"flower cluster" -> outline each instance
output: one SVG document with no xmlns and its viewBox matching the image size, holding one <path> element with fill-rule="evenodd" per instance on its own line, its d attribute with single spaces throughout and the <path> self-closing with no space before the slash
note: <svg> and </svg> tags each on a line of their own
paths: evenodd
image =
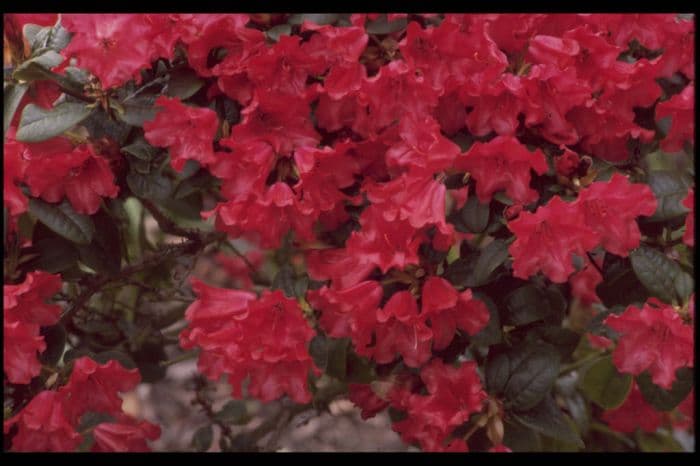
<svg viewBox="0 0 700 466">
<path fill-rule="evenodd" d="M 129 452 L 149 451 L 146 440 L 156 440 L 160 435 L 160 427 L 149 422 L 137 420 L 122 412 L 122 400 L 117 393 L 132 390 L 141 380 L 137 369 L 127 370 L 119 362 L 112 360 L 102 366 L 87 356 L 75 360 L 68 382 L 57 390 L 44 391 L 35 396 L 29 403 L 13 417 L 3 423 L 5 435 L 16 429 L 12 444 L 12 451 L 74 451 L 84 442 L 86 433 L 79 429 L 90 415 L 101 414 L 108 419 L 89 426 L 93 442 L 90 449 L 97 452 Z"/>
</svg>

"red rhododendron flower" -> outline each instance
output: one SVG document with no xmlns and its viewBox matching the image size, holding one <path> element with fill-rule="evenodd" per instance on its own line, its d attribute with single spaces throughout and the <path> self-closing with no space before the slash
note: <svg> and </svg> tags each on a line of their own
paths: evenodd
<svg viewBox="0 0 700 466">
<path fill-rule="evenodd" d="M 641 235 L 635 218 L 640 215 L 649 216 L 654 214 L 657 204 L 654 194 L 649 186 L 644 184 L 631 184 L 624 175 L 615 172 L 609 181 L 594 182 L 579 192 L 579 196 L 574 204 L 578 205 L 583 212 L 586 225 L 597 232 L 600 238 L 601 245 L 608 251 L 614 254 L 625 257 L 629 254 L 629 251 L 639 246 Z"/>
<path fill-rule="evenodd" d="M 28 204 L 28 200 L 16 183 L 23 181 L 28 162 L 23 156 L 24 150 L 24 145 L 14 140 L 15 128 L 10 127 L 4 139 L 3 172 L 3 203 L 8 209 L 11 216 L 16 216 L 27 210 Z"/>
<path fill-rule="evenodd" d="M 78 433 L 65 415 L 61 397 L 56 391 L 43 391 L 38 394 L 15 416 L 4 422 L 4 433 L 8 434 L 13 426 L 17 426 L 17 432 L 12 441 L 11 451 L 50 451 L 61 452 L 74 451 L 82 441 L 82 436 Z"/>
<path fill-rule="evenodd" d="M 432 331 L 426 326 L 424 316 L 419 315 L 418 308 L 415 298 L 407 291 L 401 291 L 392 295 L 389 300 L 377 315 L 378 323 L 376 327 L 376 345 L 374 346 L 373 357 L 378 363 L 382 364 L 391 362 L 395 359 L 397 354 L 401 355 L 405 364 L 410 367 L 419 367 L 430 359 L 431 351 Z"/>
<path fill-rule="evenodd" d="M 485 327 L 489 320 L 490 314 L 485 304 L 481 301 L 472 297 L 472 292 L 468 289 L 459 294 L 446 279 L 438 277 L 429 277 L 423 286 L 422 295 L 422 310 L 421 314 L 427 318 L 434 335 L 434 348 L 438 350 L 446 348 L 452 340 L 457 329 L 464 331 L 469 335 L 473 335 Z"/>
<path fill-rule="evenodd" d="M 375 394 L 370 385 L 366 384 L 349 383 L 348 388 L 349 392 L 348 397 L 353 403 L 361 409 L 361 418 L 364 420 L 371 418 L 388 407 L 390 403 Z"/>
<path fill-rule="evenodd" d="M 74 35 L 63 53 L 68 57 L 75 57 L 79 66 L 86 69 L 99 78 L 104 89 L 120 86 L 132 78 L 140 81 L 140 70 L 150 67 L 151 61 L 156 58 L 152 44 L 154 37 L 154 30 L 143 14 L 64 14 L 61 22 Z"/>
<path fill-rule="evenodd" d="M 37 353 L 43 352 L 46 347 L 43 336 L 40 336 L 40 326 L 54 325 L 60 318 L 61 309 L 59 305 L 47 304 L 47 300 L 61 288 L 61 281 L 60 276 L 38 271 L 27 274 L 24 282 L 17 285 L 4 285 L 3 292 L 4 311 L 3 315 L 4 327 L 3 358 L 4 371 L 10 383 L 23 384 L 29 384 L 31 379 L 40 373 L 41 365 L 37 358 Z"/>
<path fill-rule="evenodd" d="M 670 389 L 676 377 L 676 370 L 682 367 L 693 367 L 694 362 L 693 343 L 693 327 L 685 324 L 673 307 L 651 298 L 641 309 L 631 305 L 621 315 L 611 315 L 603 322 L 608 326 L 620 334 L 613 356 L 613 361 L 619 372 L 637 375 L 648 370 L 654 383 L 666 389 Z"/>
<path fill-rule="evenodd" d="M 68 419 L 75 424 L 85 412 L 103 412 L 111 414 L 117 414 L 121 412 L 122 400 L 119 396 L 118 392 L 125 392 L 133 389 L 140 383 L 141 379 L 138 369 L 126 370 L 117 360 L 111 360 L 104 364 L 100 364 L 88 357 L 81 357 L 74 361 L 73 368 L 68 383 L 59 389 L 59 393 L 62 397 Z"/>
<path fill-rule="evenodd" d="M 214 288 L 193 280 L 194 289 L 199 298 L 187 309 L 185 318 L 191 323 L 180 335 L 181 346 L 187 349 L 199 345 L 202 349 L 198 365 L 199 369 L 211 379 L 217 379 L 225 372 L 232 387 L 232 396 L 242 398 L 242 382 L 250 376 L 250 382 L 247 389 L 251 395 L 263 401 L 271 401 L 285 394 L 298 403 L 307 403 L 312 399 L 307 384 L 308 373 L 316 369 L 308 352 L 308 345 L 315 333 L 308 325 L 296 300 L 286 298 L 281 291 L 265 292 L 258 300 L 252 293 Z"/>
<path fill-rule="evenodd" d="M 571 176 L 579 166 L 581 160 L 577 153 L 569 149 L 565 146 L 560 146 L 564 151 L 563 153 L 555 158 L 555 169 L 558 174 L 565 177 Z"/>
<path fill-rule="evenodd" d="M 650 405 L 646 402 L 640 390 L 634 381 L 632 388 L 625 402 L 618 408 L 611 410 L 607 410 L 602 414 L 601 419 L 609 425 L 614 430 L 619 432 L 628 433 L 634 432 L 638 428 L 646 432 L 654 432 L 659 428 L 662 422 L 662 413 L 658 412 Z"/>
<path fill-rule="evenodd" d="M 375 267 L 372 263 L 360 261 L 362 260 L 345 249 L 330 249 L 316 250 L 312 249 L 307 251 L 305 256 L 307 269 L 310 277 L 315 280 L 331 280 L 331 287 L 338 289 L 349 288 L 365 279 Z"/>
<path fill-rule="evenodd" d="M 570 276 L 569 280 L 572 295 L 579 299 L 583 305 L 588 305 L 601 301 L 596 292 L 596 288 L 604 279 L 596 267 L 592 264 L 588 258 L 584 256 L 584 268 Z"/>
<path fill-rule="evenodd" d="M 508 223 L 508 228 L 515 234 L 516 240 L 509 246 L 509 251 L 513 258 L 513 273 L 515 277 L 526 279 L 541 270 L 554 283 L 564 283 L 575 270 L 572 262 L 573 254 L 583 257 L 598 244 L 599 238 L 595 231 L 586 226 L 583 213 L 576 204 L 563 201 L 560 197 L 554 196 L 547 204 L 538 208 L 535 213 L 523 212 L 515 219 Z"/>
<path fill-rule="evenodd" d="M 457 169 L 469 172 L 476 181 L 476 192 L 481 203 L 488 203 L 495 192 L 502 190 L 516 203 L 528 204 L 537 200 L 539 196 L 537 192 L 529 187 L 531 176 L 530 170 L 534 170 L 537 174 L 542 175 L 547 171 L 547 164 L 543 153 L 538 149 L 532 153 L 514 137 L 500 136 L 486 143 L 476 142 L 463 157 L 458 158 L 455 164 Z"/>
<path fill-rule="evenodd" d="M 187 159 L 198 161 L 201 165 L 206 165 L 214 161 L 213 142 L 217 130 L 218 120 L 215 112 L 207 108 L 197 108 L 184 105 L 179 99 L 161 96 L 155 101 L 155 106 L 161 108 L 154 120 L 145 122 L 143 126 L 147 141 L 156 146 L 168 148 L 171 156 L 171 164 L 175 170 L 181 172 Z"/>
<path fill-rule="evenodd" d="M 689 246 L 694 248 L 694 218 L 695 214 L 694 209 L 694 189 L 691 188 L 688 193 L 688 194 L 681 204 L 686 207 L 691 211 L 686 215 L 685 229 L 686 227 L 683 237 L 683 242 Z"/>
<path fill-rule="evenodd" d="M 33 196 L 40 197 L 49 202 L 59 202 L 66 196 L 77 213 L 93 215 L 99 208 L 102 197 L 115 198 L 119 191 L 107 159 L 97 154 L 93 145 L 83 144 L 74 147 L 67 138 L 57 137 L 39 143 L 26 145 L 24 156 L 30 158 L 26 171 L 26 182 Z"/>
<path fill-rule="evenodd" d="M 227 255 L 220 253 L 215 256 L 215 260 L 228 274 L 237 284 L 237 287 L 246 290 L 252 290 L 254 285 L 251 275 L 252 271 L 250 265 L 256 270 L 262 264 L 264 256 L 261 250 L 254 249 L 244 254 L 244 257 Z"/>
<path fill-rule="evenodd" d="M 393 429 L 399 433 L 404 441 L 408 443 L 418 442 L 425 451 L 435 451 L 443 449 L 443 443 L 454 428 L 467 421 L 471 414 L 481 411 L 483 401 L 488 397 L 482 388 L 475 361 L 467 361 L 456 367 L 446 365 L 438 359 L 434 359 L 421 370 L 421 378 L 425 384 L 428 393 L 426 396 L 415 394 L 396 396 L 400 401 L 395 407 L 407 411 L 407 418 L 392 425 Z"/>
<path fill-rule="evenodd" d="M 371 344 L 372 333 L 377 321 L 377 314 L 382 296 L 382 289 L 378 282 L 372 281 L 364 281 L 356 285 L 340 290 L 324 287 L 318 290 L 310 290 L 307 294 L 307 299 L 312 306 L 322 312 L 318 323 L 328 336 L 336 338 L 350 337 L 358 354 L 369 356 L 371 352 L 366 348 Z"/>
<path fill-rule="evenodd" d="M 659 103 L 656 107 L 656 120 L 657 122 L 663 118 L 671 118 L 671 126 L 665 138 L 661 140 L 661 150 L 668 152 L 676 152 L 683 149 L 683 145 L 687 142 L 693 143 L 695 130 L 695 85 L 692 83 L 685 87 L 681 93 L 675 95 L 666 101 Z"/>
<path fill-rule="evenodd" d="M 93 431 L 93 435 L 95 443 L 91 451 L 98 452 L 150 452 L 146 440 L 155 440 L 159 438 L 161 433 L 160 427 L 147 421 L 137 421 L 125 415 L 120 415 L 117 420 L 120 422 L 106 422 L 98 424 Z"/>
</svg>

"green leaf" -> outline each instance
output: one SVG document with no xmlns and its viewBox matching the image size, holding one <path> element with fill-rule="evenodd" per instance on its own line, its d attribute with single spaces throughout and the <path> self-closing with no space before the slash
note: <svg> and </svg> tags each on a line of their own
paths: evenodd
<svg viewBox="0 0 700 466">
<path fill-rule="evenodd" d="M 580 384 L 582 390 L 586 397 L 604 409 L 608 410 L 617 408 L 623 404 L 632 388 L 632 377 L 628 374 L 623 374 L 619 373 L 612 362 L 611 355 L 597 361 L 587 369 L 582 378 Z"/>
<path fill-rule="evenodd" d="M 245 402 L 241 400 L 230 400 L 222 408 L 222 409 L 215 413 L 214 418 L 216 420 L 228 424 L 241 425 L 245 424 L 250 420 L 250 416 L 248 415 Z"/>
<path fill-rule="evenodd" d="M 163 379 L 166 375 L 167 371 L 167 367 L 161 365 L 160 362 L 167 360 L 167 356 L 162 345 L 152 342 L 147 342 L 140 347 L 139 350 L 133 353 L 133 358 L 138 368 L 142 378 L 142 382 L 147 383 L 154 383 Z"/>
<path fill-rule="evenodd" d="M 347 352 L 347 381 L 351 383 L 359 383 L 366 384 L 376 380 L 377 376 L 374 366 L 370 360 L 364 357 L 359 356 L 352 351 Z"/>
<path fill-rule="evenodd" d="M 540 343 L 531 343 L 522 348 L 517 348 L 509 354 L 509 378 L 504 391 L 506 399 L 506 404 L 516 409 L 525 410 L 535 406 L 550 390 L 558 375 L 560 360 L 559 355 L 555 348 L 548 344 Z"/>
<path fill-rule="evenodd" d="M 309 354 L 312 358 L 314 363 L 321 371 L 325 371 L 328 363 L 328 348 L 325 335 L 317 335 L 313 337 L 309 344 Z"/>
<path fill-rule="evenodd" d="M 539 452 L 542 450 L 541 445 L 541 440 L 538 434 L 534 430 L 519 423 L 504 419 L 504 433 L 503 444 L 509 447 L 514 452 Z"/>
<path fill-rule="evenodd" d="M 661 411 L 671 411 L 687 397 L 694 385 L 694 369 L 685 367 L 679 368 L 676 372 L 676 378 L 670 390 L 664 389 L 653 383 L 650 374 L 646 371 L 636 377 L 636 381 L 645 400 L 655 408 Z"/>
<path fill-rule="evenodd" d="M 323 372 L 330 376 L 341 380 L 345 380 L 347 372 L 347 360 L 349 341 L 347 338 L 339 339 L 329 338 L 322 335 L 317 335 L 311 341 L 309 347 L 309 352 L 316 366 Z"/>
<path fill-rule="evenodd" d="M 27 60 L 17 67 L 13 74 L 14 79 L 22 81 L 30 81 L 46 79 L 46 74 L 41 70 L 50 70 L 59 65 L 64 61 L 64 57 L 58 53 L 52 50 L 47 50 L 41 54 Z"/>
<path fill-rule="evenodd" d="M 65 350 L 66 344 L 66 331 L 62 324 L 58 324 L 41 328 L 41 334 L 44 338 L 46 346 L 46 350 L 40 354 L 40 361 L 44 364 L 51 366 L 55 366 L 60 360 Z"/>
<path fill-rule="evenodd" d="M 402 18 L 389 22 L 386 15 L 384 13 L 375 20 L 366 22 L 365 27 L 368 34 L 378 34 L 380 35 L 389 34 L 400 30 L 406 28 L 407 24 L 407 18 Z"/>
<path fill-rule="evenodd" d="M 116 274 L 121 268 L 122 239 L 118 226 L 112 218 L 101 209 L 99 212 L 91 217 L 95 226 L 95 234 L 92 241 L 88 246 L 78 246 L 81 261 L 86 265 L 100 273 L 111 274 Z"/>
<path fill-rule="evenodd" d="M 171 72 L 167 87 L 167 96 L 176 97 L 183 101 L 196 93 L 204 86 L 204 82 L 195 72 L 188 68 L 181 69 L 178 69 Z"/>
<path fill-rule="evenodd" d="M 510 374 L 510 361 L 507 352 L 500 347 L 494 346 L 489 349 L 485 367 L 485 376 L 487 391 L 493 394 L 502 394 L 505 390 L 506 385 Z"/>
<path fill-rule="evenodd" d="M 606 254 L 605 262 L 603 269 L 604 273 L 602 282 L 596 287 L 596 292 L 601 299 L 604 305 L 609 308 L 619 305 L 626 306 L 633 302 L 641 303 L 645 302 L 648 297 L 648 293 L 635 274 L 631 266 L 629 259 L 620 258 L 611 254 Z"/>
<path fill-rule="evenodd" d="M 18 141 L 27 142 L 38 142 L 46 140 L 58 135 L 73 127 L 88 117 L 93 110 L 83 103 L 64 102 L 49 110 L 44 109 L 34 104 L 28 104 L 23 110 L 16 137 Z"/>
<path fill-rule="evenodd" d="M 648 219 L 651 221 L 664 221 L 687 214 L 688 209 L 681 205 L 681 201 L 685 198 L 692 183 L 692 179 L 680 173 L 669 171 L 659 170 L 649 172 L 647 181 L 657 200 L 657 208 L 655 214 Z"/>
<path fill-rule="evenodd" d="M 32 246 L 29 251 L 38 255 L 27 263 L 25 267 L 29 270 L 43 270 L 50 273 L 58 273 L 68 269 L 75 265 L 78 258 L 78 252 L 72 243 L 60 237 L 55 236 L 51 238 L 43 238 L 33 242 Z"/>
<path fill-rule="evenodd" d="M 481 204 L 476 196 L 470 196 L 463 207 L 458 211 L 458 220 L 455 224 L 455 228 L 459 231 L 469 233 L 480 233 L 484 231 L 488 225 L 490 213 L 489 204 Z"/>
<path fill-rule="evenodd" d="M 512 412 L 511 415 L 514 420 L 522 425 L 531 429 L 543 435 L 580 448 L 586 447 L 585 446 L 580 436 L 576 431 L 568 417 L 563 414 L 551 396 L 547 396 L 536 405 L 527 411 L 521 412 Z"/>
<path fill-rule="evenodd" d="M 294 25 L 301 25 L 305 21 L 310 21 L 315 23 L 318 25 L 324 25 L 331 24 L 335 22 L 339 19 L 340 15 L 338 14 L 293 14 L 288 18 L 288 23 Z"/>
<path fill-rule="evenodd" d="M 132 357 L 126 353 L 122 351 L 114 350 L 107 350 L 95 354 L 92 357 L 95 361 L 101 364 L 105 364 L 112 360 L 115 360 L 121 364 L 124 368 L 129 369 L 133 369 L 138 368 Z"/>
<path fill-rule="evenodd" d="M 287 297 L 295 297 L 295 283 L 296 279 L 294 270 L 292 266 L 288 264 L 284 264 L 277 272 L 272 282 L 272 289 L 281 289 Z"/>
<path fill-rule="evenodd" d="M 41 222 L 54 232 L 71 241 L 78 244 L 88 244 L 91 242 L 95 228 L 90 217 L 76 213 L 68 202 L 64 201 L 59 205 L 50 204 L 35 198 L 29 198 L 29 212 Z"/>
<path fill-rule="evenodd" d="M 682 302 L 686 301 L 693 290 L 693 278 L 682 270 L 678 264 L 658 250 L 645 246 L 641 246 L 630 253 L 631 265 L 638 279 L 651 294 L 668 303 L 677 298 Z"/>
<path fill-rule="evenodd" d="M 680 452 L 684 451 L 682 446 L 669 434 L 657 432 L 650 433 L 644 432 L 638 429 L 635 433 L 635 439 L 641 451 L 646 452 Z"/>
<path fill-rule="evenodd" d="M 157 113 L 157 109 L 153 106 L 157 96 L 149 95 L 143 95 L 121 103 L 124 112 L 115 112 L 118 119 L 132 126 L 142 127 L 145 122 L 154 119 Z"/>
<path fill-rule="evenodd" d="M 88 411 L 80 417 L 80 422 L 78 426 L 78 431 L 85 431 L 93 428 L 102 423 L 108 423 L 115 422 L 115 417 L 107 413 L 103 412 Z"/>
<path fill-rule="evenodd" d="M 528 324 L 539 320 L 543 320 L 550 312 L 550 306 L 545 293 L 534 285 L 528 284 L 515 290 L 505 298 L 506 312 L 504 318 L 505 323 L 509 325 L 519 326 Z"/>
<path fill-rule="evenodd" d="M 528 332 L 528 337 L 532 337 L 539 338 L 543 341 L 550 344 L 557 349 L 562 359 L 568 358 L 574 352 L 580 341 L 581 335 L 572 330 L 556 325 L 540 325 Z"/>
<path fill-rule="evenodd" d="M 474 286 L 480 286 L 488 282 L 493 273 L 499 266 L 505 262 L 509 255 L 508 248 L 504 240 L 498 239 L 488 244 L 480 253 L 474 267 Z"/>
<path fill-rule="evenodd" d="M 213 430 L 212 425 L 209 424 L 198 429 L 193 436 L 191 444 L 196 451 L 203 452 L 207 451 L 211 447 L 213 439 Z"/>
<path fill-rule="evenodd" d="M 158 172 L 153 172 L 146 174 L 131 171 L 126 178 L 127 184 L 132 193 L 141 198 L 152 200 L 157 200 L 162 201 L 170 198 L 173 191 L 173 184 L 171 179 Z"/>
<path fill-rule="evenodd" d="M 490 317 L 487 325 L 476 334 L 471 337 L 471 342 L 476 345 L 486 347 L 502 342 L 502 333 L 499 313 L 496 305 L 490 297 L 483 293 L 476 291 L 473 294 L 474 298 L 478 299 L 484 302 L 489 312 Z"/>
<path fill-rule="evenodd" d="M 28 88 L 28 84 L 11 83 L 4 86 L 3 111 L 3 131 L 7 132 L 16 111 L 20 103 Z"/>
</svg>

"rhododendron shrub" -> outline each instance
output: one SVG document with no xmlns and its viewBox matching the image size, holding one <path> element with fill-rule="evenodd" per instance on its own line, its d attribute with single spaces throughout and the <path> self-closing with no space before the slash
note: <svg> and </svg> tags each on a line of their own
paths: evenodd
<svg viewBox="0 0 700 466">
<path fill-rule="evenodd" d="M 275 431 L 302 413 L 319 414 L 340 398 L 350 400 L 363 419 L 386 415 L 405 445 L 425 451 L 675 451 L 695 448 L 686 442 L 694 428 L 694 17 L 682 14 L 116 14 L 8 14 L 4 16 L 4 446 L 11 451 L 150 451 L 168 426 L 130 412 L 123 398 L 141 383 L 159 383 L 173 364 L 196 358 L 191 402 L 208 420 L 191 436 L 192 449 L 232 451 L 277 450 Z M 206 392 L 215 383 L 227 383 L 231 400 L 215 409 Z M 250 422 L 267 403 L 279 406 L 278 419 Z"/>
</svg>

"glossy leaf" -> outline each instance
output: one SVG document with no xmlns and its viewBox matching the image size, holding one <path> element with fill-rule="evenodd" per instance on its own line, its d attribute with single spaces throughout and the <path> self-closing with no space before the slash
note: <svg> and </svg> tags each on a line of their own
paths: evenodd
<svg viewBox="0 0 700 466">
<path fill-rule="evenodd" d="M 44 109 L 33 104 L 29 104 L 24 108 L 16 136 L 17 140 L 25 142 L 40 142 L 61 134 L 79 123 L 89 116 L 93 109 L 89 107 L 84 103 L 64 102 L 49 110 Z"/>
</svg>

